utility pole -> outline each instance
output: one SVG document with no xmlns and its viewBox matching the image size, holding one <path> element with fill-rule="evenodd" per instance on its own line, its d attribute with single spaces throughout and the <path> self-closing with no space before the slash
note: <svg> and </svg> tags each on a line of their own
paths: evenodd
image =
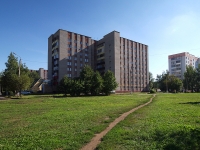
<svg viewBox="0 0 200 150">
<path fill-rule="evenodd" d="M 14 52 L 12 53 L 20 58 L 18 65 L 19 79 L 20 77 L 20 73 L 21 69 L 20 71 L 21 63 L 21 57 L 15 53 Z M 20 95 L 21 98 L 21 89 L 18 93 L 18 97 Z"/>
<path fill-rule="evenodd" d="M 12 53 L 20 58 L 18 65 L 19 76 L 20 78 L 20 73 L 21 61 L 21 57 L 15 53 L 14 52 Z"/>
</svg>

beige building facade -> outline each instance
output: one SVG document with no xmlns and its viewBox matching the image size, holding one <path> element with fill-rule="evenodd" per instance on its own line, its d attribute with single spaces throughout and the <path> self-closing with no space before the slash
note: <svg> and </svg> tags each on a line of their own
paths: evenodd
<svg viewBox="0 0 200 150">
<path fill-rule="evenodd" d="M 66 75 L 71 78 L 78 77 L 85 64 L 90 65 L 94 70 L 98 70 L 102 76 L 107 70 L 111 70 L 114 74 L 119 86 L 116 90 L 116 92 L 133 92 L 148 91 L 149 73 L 148 46 L 122 37 L 120 37 L 120 33 L 116 31 L 111 32 L 106 35 L 101 39 L 97 41 L 94 40 L 90 37 L 67 31 L 59 29 L 56 33 L 51 35 L 48 40 L 48 79 L 52 79 L 53 85 L 57 85 L 64 75 Z"/>
<path fill-rule="evenodd" d="M 197 57 L 187 52 L 182 52 L 184 53 L 180 53 L 171 55 L 168 56 L 168 61 L 169 71 L 170 75 L 173 75 L 181 79 L 184 79 L 184 73 L 186 70 L 186 66 L 190 66 L 189 65 L 193 67 L 193 68 L 197 68 L 200 63 L 200 58 Z"/>
<path fill-rule="evenodd" d="M 39 75 L 41 79 L 45 79 L 45 81 L 48 77 L 48 70 L 46 70 L 43 68 L 39 68 L 39 70 L 28 70 L 31 72 L 37 72 Z"/>
</svg>

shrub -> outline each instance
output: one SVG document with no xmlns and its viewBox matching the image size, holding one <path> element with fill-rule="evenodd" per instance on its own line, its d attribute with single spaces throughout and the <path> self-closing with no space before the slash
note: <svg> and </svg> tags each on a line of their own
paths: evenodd
<svg viewBox="0 0 200 150">
<path fill-rule="evenodd" d="M 156 92 L 153 88 L 152 90 L 151 88 L 150 93 L 156 93 Z"/>
</svg>

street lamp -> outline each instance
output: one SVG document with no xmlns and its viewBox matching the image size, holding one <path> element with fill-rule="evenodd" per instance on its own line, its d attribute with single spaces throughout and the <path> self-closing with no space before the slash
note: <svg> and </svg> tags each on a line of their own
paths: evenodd
<svg viewBox="0 0 200 150">
<path fill-rule="evenodd" d="M 18 65 L 19 73 L 19 79 L 20 77 L 20 71 L 21 61 L 21 57 L 15 53 L 14 52 L 12 53 L 20 58 Z M 19 96 L 20 95 L 21 96 L 20 92 L 21 93 L 21 89 L 19 93 L 18 91 L 17 95 Z"/>
<path fill-rule="evenodd" d="M 21 57 L 15 53 L 14 52 L 12 53 L 20 58 L 18 65 L 19 73 L 19 78 L 20 76 L 20 71 L 21 61 Z"/>
</svg>

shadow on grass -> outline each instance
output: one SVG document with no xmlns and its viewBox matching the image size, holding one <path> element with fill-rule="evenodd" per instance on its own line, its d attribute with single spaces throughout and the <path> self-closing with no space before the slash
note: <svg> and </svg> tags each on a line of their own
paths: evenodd
<svg viewBox="0 0 200 150">
<path fill-rule="evenodd" d="M 90 97 L 103 96 L 108 96 L 106 95 L 85 95 L 73 96 L 67 95 L 69 96 L 61 95 L 53 95 L 54 98 L 66 98 L 79 97 Z"/>
<path fill-rule="evenodd" d="M 200 102 L 187 102 L 185 103 L 178 103 L 181 104 L 189 104 L 196 105 L 200 105 Z"/>
<path fill-rule="evenodd" d="M 156 143 L 158 149 L 171 150 L 200 150 L 200 128 L 192 129 L 184 128 L 184 129 L 177 131 L 168 132 L 156 131 L 155 136 L 154 134 L 154 139 Z"/>
</svg>

